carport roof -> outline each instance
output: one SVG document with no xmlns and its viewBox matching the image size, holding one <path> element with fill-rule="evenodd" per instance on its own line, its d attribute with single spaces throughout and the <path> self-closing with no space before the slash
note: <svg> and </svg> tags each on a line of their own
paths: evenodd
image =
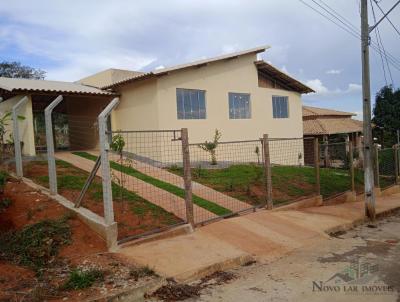
<svg viewBox="0 0 400 302">
<path fill-rule="evenodd" d="M 77 83 L 66 82 L 56 81 L 40 80 L 26 79 L 12 78 L 0 77 L 0 90 L 4 90 L 10 93 L 26 92 L 49 93 L 62 93 L 66 94 L 89 95 L 113 95 L 113 93 L 111 92 L 84 85 Z"/>
</svg>

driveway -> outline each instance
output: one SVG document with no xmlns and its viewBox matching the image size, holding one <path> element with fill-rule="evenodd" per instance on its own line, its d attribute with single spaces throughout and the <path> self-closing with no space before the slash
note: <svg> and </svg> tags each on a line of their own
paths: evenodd
<svg viewBox="0 0 400 302">
<path fill-rule="evenodd" d="M 400 272 L 400 215 L 398 211 L 397 214 L 379 221 L 377 228 L 370 228 L 365 224 L 345 233 L 338 233 L 336 237 L 332 237 L 315 245 L 298 249 L 290 255 L 269 264 L 261 264 L 257 263 L 250 266 L 232 270 L 238 277 L 235 281 L 225 285 L 205 290 L 200 298 L 192 301 L 238 301 L 239 296 L 241 301 L 264 301 L 361 301 L 365 302 L 374 301 L 400 301 Z"/>
</svg>

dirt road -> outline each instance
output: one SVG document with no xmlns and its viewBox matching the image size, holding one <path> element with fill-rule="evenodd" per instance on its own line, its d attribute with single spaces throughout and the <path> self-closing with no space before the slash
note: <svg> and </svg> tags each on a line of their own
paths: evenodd
<svg viewBox="0 0 400 302">
<path fill-rule="evenodd" d="M 315 246 L 295 251 L 291 255 L 269 264 L 261 265 L 257 263 L 247 267 L 243 267 L 232 271 L 239 276 L 234 282 L 206 290 L 196 301 L 280 301 L 388 301 L 400 301 L 400 212 L 396 214 L 378 221 L 377 228 L 371 228 L 366 225 L 360 226 L 353 230 L 342 234 L 337 234 Z"/>
</svg>

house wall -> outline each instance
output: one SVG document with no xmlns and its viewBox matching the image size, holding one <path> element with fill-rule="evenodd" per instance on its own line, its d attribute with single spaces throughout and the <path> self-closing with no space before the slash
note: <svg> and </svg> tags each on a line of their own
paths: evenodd
<svg viewBox="0 0 400 302">
<path fill-rule="evenodd" d="M 32 105 L 31 96 L 28 95 L 28 100 L 19 110 L 18 114 L 25 117 L 25 119 L 18 122 L 19 128 L 20 139 L 23 143 L 22 154 L 28 156 L 35 156 L 35 146 L 34 137 L 33 120 Z M 24 95 L 19 95 L 4 101 L 0 103 L 0 115 L 2 116 L 4 113 L 11 112 L 14 105 L 24 97 Z M 5 139 L 8 139 L 9 135 L 13 133 L 12 121 L 10 121 L 8 126 L 6 127 L 7 131 Z"/>
<path fill-rule="evenodd" d="M 202 67 L 173 72 L 166 76 L 160 77 L 157 82 L 158 124 L 159 129 L 176 129 L 185 128 L 189 129 L 190 142 L 195 143 L 203 142 L 211 139 L 216 128 L 222 132 L 222 141 L 258 139 L 265 133 L 274 138 L 285 138 L 302 137 L 302 106 L 300 94 L 284 90 L 259 87 L 258 82 L 258 73 L 255 65 L 256 55 L 251 54 L 237 58 L 218 62 Z M 198 89 L 206 91 L 206 106 L 207 116 L 205 120 L 177 120 L 176 88 Z M 251 105 L 251 119 L 229 119 L 228 92 L 250 93 Z M 289 119 L 272 119 L 272 95 L 289 96 Z"/>
<path fill-rule="evenodd" d="M 222 134 L 221 141 L 248 140 L 258 140 L 265 132 L 272 138 L 299 138 L 303 136 L 301 95 L 299 93 L 273 88 L 259 87 L 258 71 L 254 63 L 257 55 L 251 54 L 227 60 L 211 63 L 201 67 L 195 67 L 177 71 L 173 71 L 164 76 L 123 86 L 117 91 L 121 94 L 120 103 L 112 115 L 112 125 L 113 129 L 129 130 L 174 129 L 188 128 L 190 143 L 200 143 L 213 138 L 215 129 L 219 129 Z M 206 119 L 192 120 L 177 120 L 176 88 L 198 89 L 206 91 Z M 229 119 L 228 92 L 249 93 L 251 102 L 251 119 Z M 276 163 L 299 164 L 299 153 L 303 153 L 303 144 L 296 144 L 290 148 L 289 144 L 284 144 L 286 155 L 278 150 L 271 154 L 271 160 Z M 289 96 L 289 119 L 272 119 L 272 95 Z M 179 153 L 180 144 L 174 143 L 174 147 L 166 141 L 161 143 L 155 137 L 146 141 L 161 146 L 159 156 L 161 161 L 170 162 L 168 155 L 174 153 Z M 234 160 L 234 152 L 242 159 L 250 156 L 239 150 L 241 145 L 233 145 L 230 149 L 225 147 L 227 153 L 232 153 L 229 158 Z M 200 160 L 208 160 L 208 155 L 204 152 L 202 156 L 196 154 Z M 253 153 L 251 161 L 257 161 L 257 156 Z M 145 143 L 145 139 L 140 143 Z M 220 157 L 229 157 L 222 155 Z"/>
</svg>

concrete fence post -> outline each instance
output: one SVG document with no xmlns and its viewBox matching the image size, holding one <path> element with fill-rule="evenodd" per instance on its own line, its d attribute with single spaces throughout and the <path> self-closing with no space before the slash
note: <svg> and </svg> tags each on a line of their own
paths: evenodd
<svg viewBox="0 0 400 302">
<path fill-rule="evenodd" d="M 188 133 L 188 128 L 181 128 L 182 153 L 183 159 L 184 182 L 185 196 L 186 216 L 187 222 L 193 227 L 195 227 L 194 217 L 194 213 L 192 195 L 191 167 L 190 158 L 189 142 Z"/>
<path fill-rule="evenodd" d="M 373 168 L 374 174 L 374 180 L 375 188 L 380 188 L 379 167 L 379 152 L 378 145 L 376 144 L 374 144 L 374 170 Z"/>
<path fill-rule="evenodd" d="M 57 195 L 57 178 L 55 158 L 54 141 L 53 131 L 52 118 L 52 111 L 63 99 L 62 95 L 59 95 L 56 99 L 51 102 L 45 109 L 45 117 L 46 139 L 46 143 L 48 162 L 49 183 L 50 193 L 52 195 Z"/>
<path fill-rule="evenodd" d="M 395 184 L 397 185 L 399 182 L 399 160 L 398 155 L 399 145 L 395 144 L 393 148 L 394 148 L 394 158 L 395 174 Z"/>
<path fill-rule="evenodd" d="M 319 142 L 317 137 L 315 137 L 314 140 L 314 163 L 316 182 L 316 188 L 315 188 L 317 196 L 320 196 L 321 194 L 320 181 L 320 151 Z"/>
<path fill-rule="evenodd" d="M 354 152 L 353 148 L 353 144 L 352 141 L 350 141 L 348 142 L 349 162 L 349 169 L 351 181 L 351 188 L 352 192 L 355 192 L 355 181 L 354 164 L 354 156 L 353 152 Z"/>
<path fill-rule="evenodd" d="M 22 105 L 24 105 L 28 100 L 29 99 L 25 96 L 18 102 L 12 107 L 12 112 L 13 132 L 14 150 L 16 169 L 16 174 L 18 178 L 22 178 L 23 176 L 23 171 L 22 154 L 20 138 L 19 132 L 18 117 L 18 111 Z"/>
<path fill-rule="evenodd" d="M 272 175 L 270 157 L 269 143 L 269 139 L 268 134 L 264 134 L 263 137 L 263 148 L 264 172 L 265 176 L 266 196 L 266 201 L 267 209 L 271 209 L 273 208 L 272 189 Z"/>
<path fill-rule="evenodd" d="M 114 223 L 114 215 L 113 206 L 112 189 L 111 176 L 110 165 L 108 155 L 109 148 L 110 148 L 108 139 L 107 130 L 107 119 L 113 109 L 117 106 L 119 102 L 119 98 L 114 98 L 107 106 L 98 116 L 99 134 L 100 155 L 101 159 L 101 169 L 102 179 L 104 216 L 106 224 L 110 225 Z"/>
</svg>

